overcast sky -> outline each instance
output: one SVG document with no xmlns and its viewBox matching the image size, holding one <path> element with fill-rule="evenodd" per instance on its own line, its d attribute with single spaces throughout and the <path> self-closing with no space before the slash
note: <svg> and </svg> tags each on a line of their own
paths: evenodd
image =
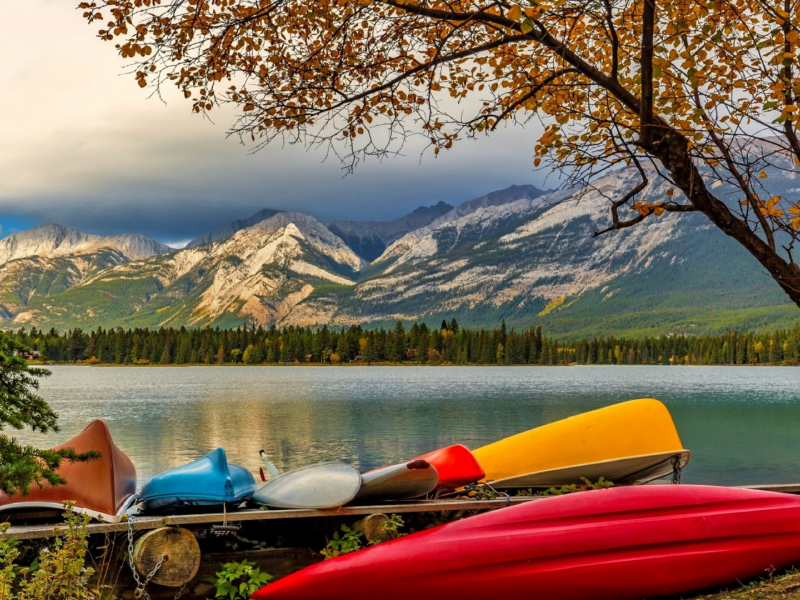
<svg viewBox="0 0 800 600">
<path fill-rule="evenodd" d="M 78 0 L 0 0 L 0 238 L 23 228 L 53 222 L 100 234 L 140 232 L 166 243 L 179 243 L 234 219 L 244 218 L 265 207 L 306 212 L 320 219 L 389 220 L 442 200 L 455 204 L 513 184 L 546 185 L 543 174 L 532 171 L 532 149 L 539 127 L 508 129 L 478 140 L 465 140 L 435 159 L 430 151 L 420 162 L 419 150 L 410 149 L 405 157 L 367 162 L 346 178 L 336 160 L 323 161 L 323 152 L 273 145 L 257 153 L 225 134 L 234 116 L 217 112 L 215 124 L 190 112 L 190 103 L 174 97 L 165 104 L 147 95 L 124 70 L 125 62 L 117 55 L 112 43 L 100 41 L 75 8 Z"/>
</svg>

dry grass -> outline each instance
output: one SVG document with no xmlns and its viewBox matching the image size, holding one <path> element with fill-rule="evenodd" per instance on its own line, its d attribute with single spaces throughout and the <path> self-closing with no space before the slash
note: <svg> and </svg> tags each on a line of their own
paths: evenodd
<svg viewBox="0 0 800 600">
<path fill-rule="evenodd" d="M 794 568 L 792 571 L 786 572 L 767 579 L 755 582 L 725 591 L 706 595 L 696 596 L 691 600 L 770 600 L 774 599 L 789 600 L 800 600 L 800 570 Z"/>
</svg>

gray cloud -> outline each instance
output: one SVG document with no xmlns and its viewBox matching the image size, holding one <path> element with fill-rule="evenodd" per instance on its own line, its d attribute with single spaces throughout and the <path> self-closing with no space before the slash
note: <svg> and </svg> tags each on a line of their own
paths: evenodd
<svg viewBox="0 0 800 600">
<path fill-rule="evenodd" d="M 138 88 L 131 77 L 122 75 L 124 64 L 116 55 L 112 45 L 99 41 L 70 4 L 61 0 L 5 0 L 0 7 L 0 22 L 16 24 L 6 37 L 0 38 L 0 76 L 5 83 L 0 93 L 0 222 L 22 218 L 34 223 L 56 222 L 98 233 L 138 231 L 166 242 L 182 241 L 235 218 L 243 218 L 264 207 L 308 212 L 321 219 L 390 219 L 441 199 L 454 204 L 518 182 L 544 185 L 543 176 L 532 171 L 531 152 L 539 127 L 506 129 L 488 138 L 464 141 L 435 159 L 429 152 L 420 163 L 420 146 L 410 145 L 403 157 L 368 161 L 346 178 L 335 158 L 324 162 L 323 151 L 273 145 L 255 154 L 224 134 L 234 115 L 229 112 L 218 112 L 214 124 L 190 113 L 188 103 L 172 98 L 166 105 Z"/>
</svg>

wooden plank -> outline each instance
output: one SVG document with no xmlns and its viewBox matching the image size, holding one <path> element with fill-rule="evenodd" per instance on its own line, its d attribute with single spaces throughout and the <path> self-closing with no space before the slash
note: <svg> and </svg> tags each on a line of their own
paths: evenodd
<svg viewBox="0 0 800 600">
<path fill-rule="evenodd" d="M 800 483 L 796 483 L 792 484 L 769 484 L 749 486 L 736 486 L 742 489 L 749 489 L 765 491 L 770 491 L 793 494 L 797 494 L 800 493 Z"/>
<path fill-rule="evenodd" d="M 362 506 L 346 506 L 338 509 L 322 510 L 290 509 L 270 510 L 250 509 L 231 511 L 226 514 L 216 513 L 177 515 L 158 517 L 134 517 L 133 529 L 137 531 L 155 529 L 167 525 L 180 526 L 203 525 L 227 522 L 262 521 L 269 520 L 369 515 L 375 513 L 409 513 L 472 510 L 491 510 L 539 499 L 535 497 L 512 497 L 507 499 L 485 500 L 436 500 Z M 15 525 L 9 528 L 4 537 L 15 537 L 19 539 L 31 539 L 52 537 L 58 534 L 53 530 L 63 526 L 56 524 L 45 525 Z M 129 524 L 125 521 L 120 523 L 92 523 L 88 525 L 88 534 L 101 534 L 127 531 Z"/>
<path fill-rule="evenodd" d="M 323 510 L 307 509 L 243 510 L 227 513 L 227 520 L 231 522 L 256 521 L 280 519 L 313 518 L 369 515 L 375 513 L 409 513 L 472 510 L 490 510 L 540 499 L 536 497 L 512 497 L 508 499 L 486 500 L 443 500 L 408 502 L 401 503 L 357 506 L 346 506 L 336 509 Z M 178 515 L 166 517 L 167 525 L 184 525 L 218 523 L 223 522 L 223 516 L 219 514 L 201 514 L 197 515 Z"/>
<path fill-rule="evenodd" d="M 338 509 L 324 510 L 285 509 L 273 510 L 248 509 L 229 512 L 225 515 L 218 513 L 179 515 L 159 517 L 134 517 L 134 530 L 138 531 L 154 529 L 169 525 L 178 526 L 209 525 L 214 523 L 255 521 L 368 515 L 375 513 L 392 514 L 469 510 L 492 510 L 537 500 L 542 497 L 521 496 L 488 500 L 428 500 L 364 506 L 346 506 Z M 54 531 L 59 525 L 48 524 L 46 525 L 15 525 L 9 528 L 4 537 L 15 537 L 19 539 L 31 539 L 51 537 L 59 534 Z M 800 483 L 739 486 L 739 488 L 787 493 L 800 493 Z M 126 521 L 119 523 L 91 523 L 88 527 L 89 534 L 101 534 L 126 531 L 129 527 Z"/>
<path fill-rule="evenodd" d="M 51 524 L 25 525 L 12 525 L 5 534 L 4 538 L 33 539 L 59 536 L 65 525 L 60 523 Z M 127 531 L 129 524 L 125 521 L 120 523 L 90 523 L 87 528 L 90 535 Z M 134 521 L 133 527 L 135 531 L 154 529 L 166 525 L 164 517 L 141 517 Z"/>
</svg>

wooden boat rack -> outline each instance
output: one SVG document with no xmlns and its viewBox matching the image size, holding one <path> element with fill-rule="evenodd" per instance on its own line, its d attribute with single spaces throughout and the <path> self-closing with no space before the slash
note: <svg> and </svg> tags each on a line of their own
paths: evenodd
<svg viewBox="0 0 800 600">
<path fill-rule="evenodd" d="M 167 526 L 177 526 L 188 527 L 217 524 L 288 519 L 358 516 L 380 513 L 387 514 L 492 510 L 541 499 L 541 497 L 519 496 L 487 500 L 435 500 L 409 501 L 401 503 L 358 506 L 345 506 L 339 509 L 323 510 L 309 510 L 303 509 L 275 510 L 246 509 L 220 513 L 193 514 L 164 516 L 134 516 L 133 530 L 138 531 L 152 530 Z M 5 534 L 5 538 L 30 539 L 45 538 L 57 536 L 59 525 L 50 523 L 33 525 L 12 525 Z M 128 531 L 128 522 L 125 520 L 119 523 L 89 523 L 88 528 L 89 534 L 102 534 Z M 742 488 L 796 494 L 800 494 L 800 483 L 793 484 L 776 484 L 745 486 L 737 486 Z"/>
</svg>

